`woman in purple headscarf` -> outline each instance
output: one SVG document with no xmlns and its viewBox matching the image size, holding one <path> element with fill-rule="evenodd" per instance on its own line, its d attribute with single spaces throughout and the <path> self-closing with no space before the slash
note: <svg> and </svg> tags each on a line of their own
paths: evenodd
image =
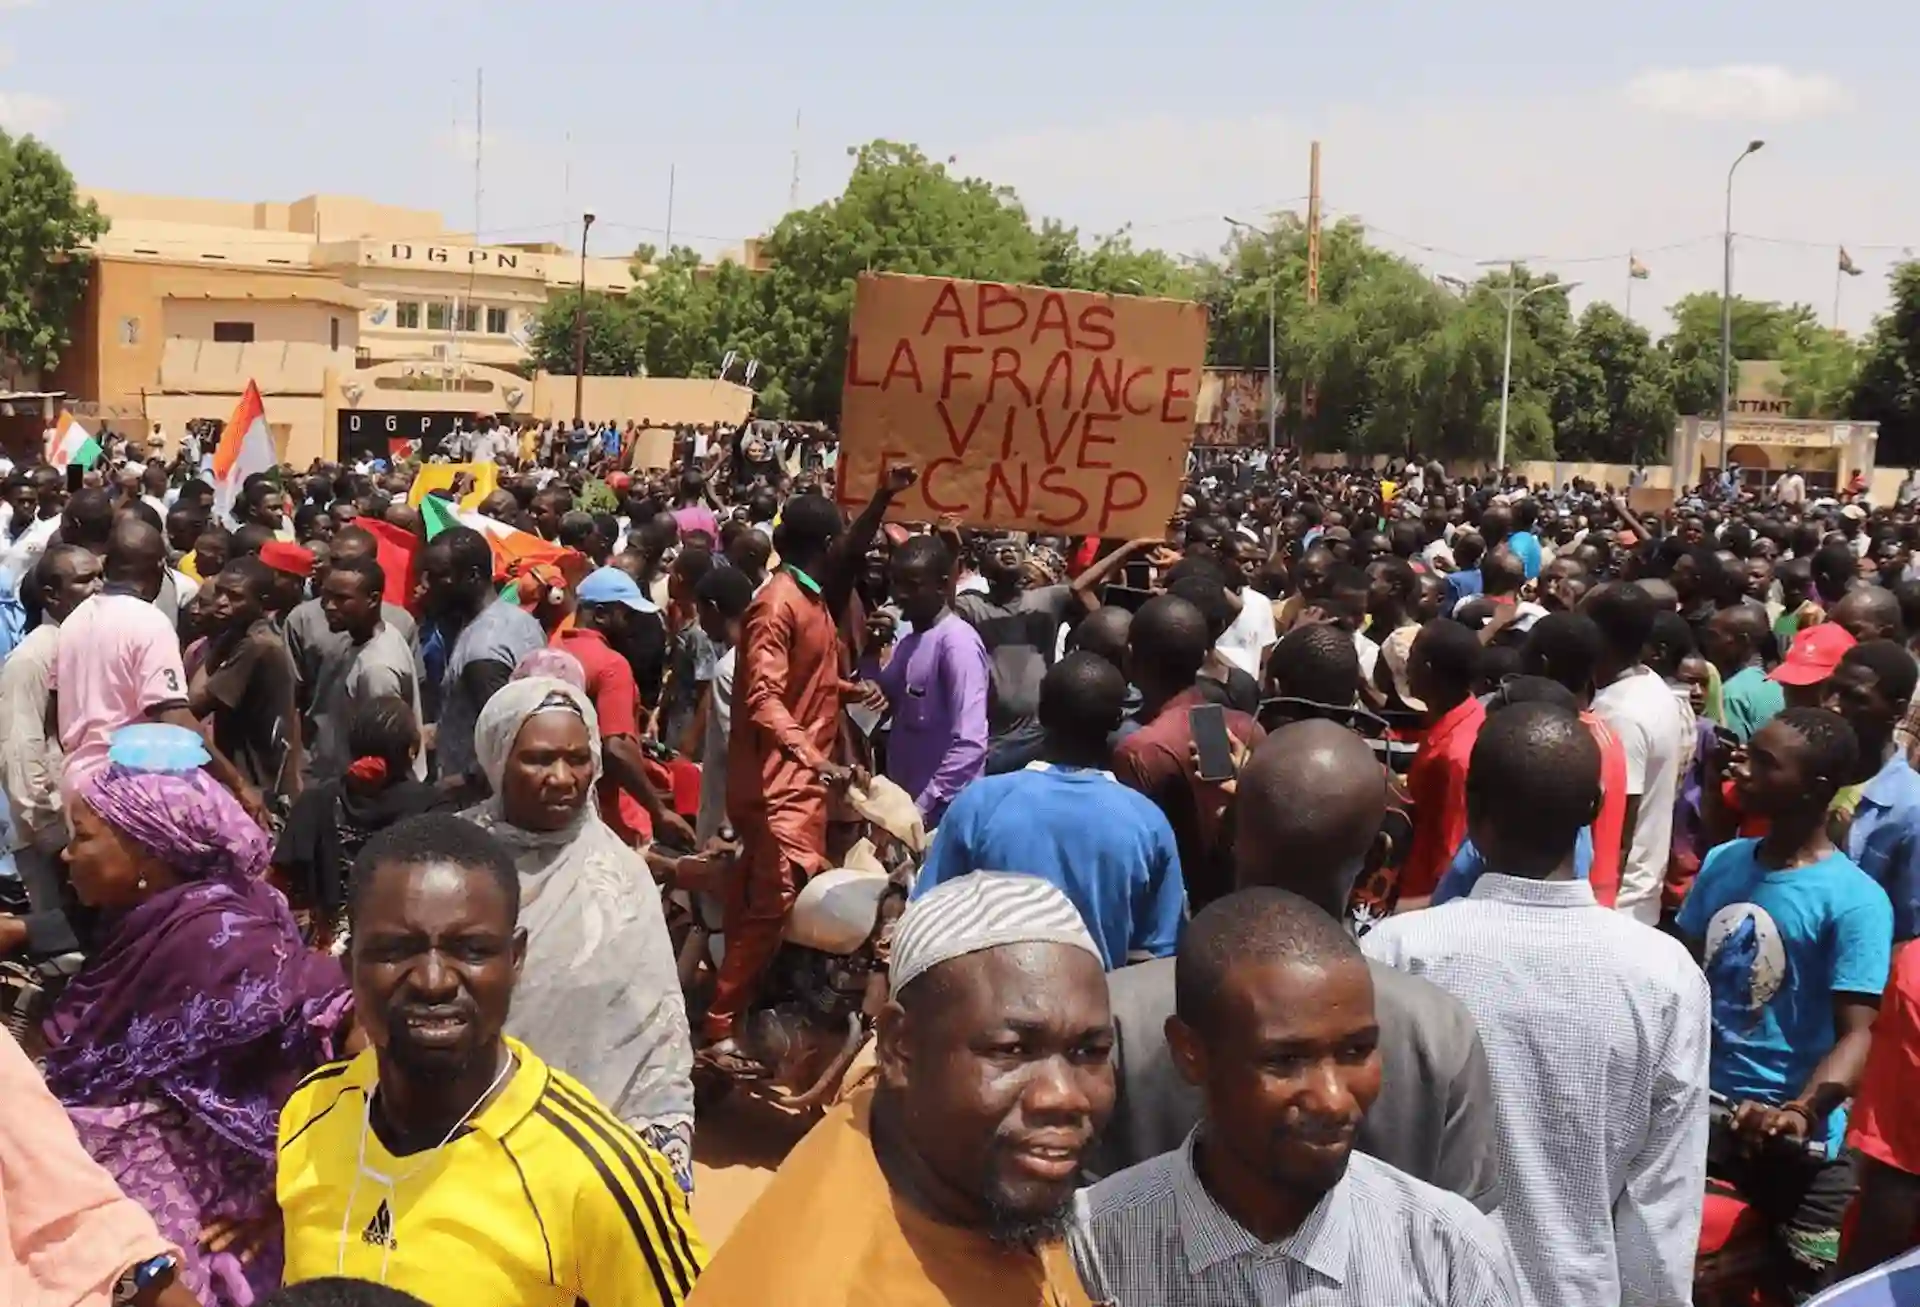
<svg viewBox="0 0 1920 1307">
<path fill-rule="evenodd" d="M 65 854 L 77 897 L 101 914 L 95 950 L 45 1023 L 47 1084 L 67 1107 L 83 1145 L 183 1253 L 181 1280 L 203 1303 L 247 1307 L 279 1283 L 282 1260 L 272 1172 L 279 1109 L 301 1077 L 331 1056 L 347 1022 L 349 995 L 339 963 L 306 950 L 281 895 L 259 879 L 271 852 L 270 838 L 205 771 L 145 772 L 115 763 L 91 781 L 68 805 L 72 839 Z M 237 1229 L 246 1235 L 215 1252 L 207 1248 Z"/>
</svg>

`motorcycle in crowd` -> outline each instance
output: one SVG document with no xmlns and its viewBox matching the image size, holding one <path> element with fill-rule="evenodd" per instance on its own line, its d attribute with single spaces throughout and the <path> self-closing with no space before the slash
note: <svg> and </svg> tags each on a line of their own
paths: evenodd
<svg viewBox="0 0 1920 1307">
<path fill-rule="evenodd" d="M 1772 1222 L 1732 1185 L 1709 1177 L 1694 1272 L 1694 1307 L 1788 1307 L 1796 1301 L 1790 1289 L 1792 1264 L 1774 1232 Z M 1744 1146 L 1733 1131 L 1734 1103 L 1718 1093 L 1710 1095 L 1708 1165 L 1733 1155 Z M 1825 1140 L 1776 1140 L 1762 1147 L 1761 1159 L 1785 1167 L 1816 1164 L 1827 1159 Z"/>
<path fill-rule="evenodd" d="M 744 1052 L 768 1071 L 763 1077 L 739 1077 L 703 1061 L 695 1069 L 696 1105 L 704 1111 L 742 1085 L 793 1112 L 820 1114 L 836 1100 L 843 1082 L 872 1035 L 875 1020 L 887 997 L 886 949 L 929 842 L 910 796 L 882 776 L 849 787 L 845 802 L 854 823 L 836 823 L 843 836 L 835 867 L 808 880 L 789 915 L 782 943 L 735 1035 Z M 739 867 L 730 851 L 678 860 L 668 912 L 691 1019 L 704 1009 L 726 948 L 721 906 Z"/>
</svg>

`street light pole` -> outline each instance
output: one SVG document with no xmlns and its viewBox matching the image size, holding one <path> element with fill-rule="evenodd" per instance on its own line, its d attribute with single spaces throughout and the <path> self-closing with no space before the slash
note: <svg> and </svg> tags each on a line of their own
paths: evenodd
<svg viewBox="0 0 1920 1307">
<path fill-rule="evenodd" d="M 1723 477 L 1727 466 L 1727 429 L 1730 415 L 1731 341 L 1732 211 L 1734 173 L 1745 158 L 1763 148 L 1765 140 L 1753 139 L 1728 169 L 1725 198 L 1725 221 L 1723 231 L 1723 286 L 1721 328 L 1721 374 L 1719 416 L 1719 467 Z"/>
<path fill-rule="evenodd" d="M 1514 324 L 1517 307 L 1533 295 L 1552 290 L 1569 291 L 1578 286 L 1579 282 L 1547 282 L 1516 295 L 1517 264 L 1509 263 L 1509 284 L 1500 294 L 1506 306 L 1505 336 L 1500 409 L 1495 472 L 1496 477 L 1503 475 L 1506 464 L 1506 455 Z"/>
<path fill-rule="evenodd" d="M 1268 451 L 1270 458 L 1277 449 L 1277 365 L 1276 361 L 1277 309 L 1275 278 L 1271 266 L 1267 278 L 1267 385 Z M 1228 216 L 1223 219 L 1231 227 L 1258 234 L 1264 234 L 1251 223 Z"/>
<path fill-rule="evenodd" d="M 588 236 L 596 215 L 588 211 L 583 217 L 579 280 L 574 321 L 575 371 L 576 379 L 573 414 L 576 425 L 583 419 L 584 382 L 586 353 L 585 320 L 585 286 Z"/>
</svg>

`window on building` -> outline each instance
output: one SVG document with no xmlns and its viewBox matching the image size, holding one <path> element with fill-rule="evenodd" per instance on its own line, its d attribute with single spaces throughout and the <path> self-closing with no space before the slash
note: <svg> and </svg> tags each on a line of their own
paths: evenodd
<svg viewBox="0 0 1920 1307">
<path fill-rule="evenodd" d="M 330 349 L 338 351 L 340 347 L 340 321 L 338 316 L 330 317 Z"/>
<path fill-rule="evenodd" d="M 416 301 L 400 301 L 396 303 L 395 325 L 401 329 L 419 329 L 421 320 L 421 303 Z"/>
<path fill-rule="evenodd" d="M 469 303 L 459 305 L 458 314 L 458 331 L 465 333 L 477 333 L 480 328 L 480 306 Z"/>
<path fill-rule="evenodd" d="M 486 334 L 497 335 L 508 334 L 509 311 L 504 308 L 489 307 L 486 311 Z"/>
<path fill-rule="evenodd" d="M 252 343 L 255 338 L 254 322 L 216 321 L 213 325 L 213 338 L 216 342 L 231 343 Z"/>
<path fill-rule="evenodd" d="M 449 329 L 451 314 L 451 307 L 447 302 L 427 302 L 426 309 L 426 319 L 427 329 L 431 331 L 445 331 Z"/>
</svg>

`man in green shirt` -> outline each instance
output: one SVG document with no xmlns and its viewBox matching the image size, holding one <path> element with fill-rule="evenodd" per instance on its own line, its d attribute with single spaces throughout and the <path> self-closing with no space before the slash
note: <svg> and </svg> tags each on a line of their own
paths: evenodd
<svg viewBox="0 0 1920 1307">
<path fill-rule="evenodd" d="M 1707 623 L 1704 635 L 1705 654 L 1721 674 L 1724 724 L 1744 744 L 1759 727 L 1785 708 L 1782 687 L 1767 678 L 1761 653 L 1769 628 L 1764 609 L 1750 602 L 1719 610 Z"/>
</svg>

